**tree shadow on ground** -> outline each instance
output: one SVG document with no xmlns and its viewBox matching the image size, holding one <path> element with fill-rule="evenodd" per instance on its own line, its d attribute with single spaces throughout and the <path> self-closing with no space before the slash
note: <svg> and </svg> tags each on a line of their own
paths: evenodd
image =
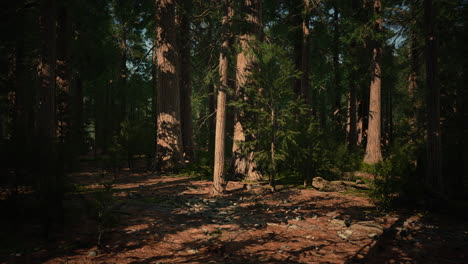
<svg viewBox="0 0 468 264">
<path fill-rule="evenodd" d="M 297 263 L 315 261 L 321 263 L 390 263 L 391 259 L 401 263 L 407 261 L 414 263 L 451 263 L 462 254 L 467 242 L 459 235 L 460 223 L 455 224 L 448 232 L 445 228 L 449 222 L 437 221 L 429 214 L 421 216 L 406 211 L 394 215 L 397 220 L 388 225 L 384 224 L 388 218 L 385 213 L 376 211 L 372 204 L 355 202 L 352 197 L 334 193 L 321 193 L 316 191 L 284 188 L 273 194 L 261 186 L 247 190 L 239 183 L 233 183 L 226 196 L 216 198 L 210 196 L 209 187 L 211 183 L 180 177 L 163 177 L 155 175 L 125 177 L 111 190 L 116 201 L 112 208 L 112 213 L 120 218 L 119 222 L 105 233 L 97 257 L 87 257 L 88 252 L 96 247 L 96 221 L 90 220 L 93 216 L 80 213 L 69 226 L 66 234 L 59 235 L 53 243 L 41 244 L 42 251 L 26 253 L 23 257 L 5 257 L 6 263 L 28 263 L 54 261 L 71 257 L 79 264 L 85 260 L 100 263 L 110 263 L 120 261 L 127 263 L 207 263 L 211 262 L 222 263 Z M 361 221 L 377 221 L 386 227 L 382 235 L 371 239 L 366 234 L 354 234 L 352 239 L 342 239 L 336 234 L 349 228 L 345 226 L 333 226 L 337 220 L 353 223 Z M 91 189 L 87 193 L 70 195 L 67 199 L 81 201 L 90 197 L 99 190 Z M 429 234 L 433 237 L 431 242 L 421 238 L 419 234 Z M 443 243 L 456 234 L 456 243 Z M 427 251 L 435 260 L 423 259 Z M 452 251 L 446 250 L 449 244 L 457 246 Z M 421 247 L 420 252 L 412 253 L 416 247 Z M 403 247 L 396 245 L 404 243 Z"/>
</svg>

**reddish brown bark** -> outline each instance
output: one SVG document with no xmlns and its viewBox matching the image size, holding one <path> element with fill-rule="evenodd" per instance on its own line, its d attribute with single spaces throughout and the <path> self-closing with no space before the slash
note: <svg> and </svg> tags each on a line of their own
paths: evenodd
<svg viewBox="0 0 468 264">
<path fill-rule="evenodd" d="M 156 0 L 157 38 L 157 52 L 158 72 L 157 87 L 158 91 L 157 96 L 157 125 L 156 148 L 156 163 L 160 170 L 175 170 L 184 166 L 180 117 L 180 92 L 176 69 L 177 69 L 176 41 L 175 18 L 175 4 L 173 0 Z"/>
<path fill-rule="evenodd" d="M 237 56 L 237 61 L 236 82 L 237 80 L 236 95 L 239 98 L 244 98 L 243 89 L 246 84 L 248 75 L 254 62 L 254 58 L 249 53 L 250 45 L 255 39 L 259 40 L 262 36 L 262 32 L 263 28 L 261 22 L 261 0 L 245 0 L 243 3 L 243 8 L 245 12 L 245 18 L 246 26 L 244 27 L 239 39 L 241 50 Z M 238 109 L 234 122 L 233 164 L 233 170 L 235 175 L 240 175 L 245 177 L 249 180 L 259 180 L 263 177 L 256 169 L 253 152 L 247 155 L 242 155 L 240 149 L 239 143 L 246 141 L 245 133 L 243 129 L 242 120 L 244 117 L 242 111 Z"/>
<path fill-rule="evenodd" d="M 382 49 L 379 41 L 375 41 L 373 49 L 372 72 L 370 89 L 369 110 L 369 120 L 367 134 L 367 138 L 366 153 L 363 161 L 368 164 L 374 164 L 382 161 L 381 144 L 381 63 Z M 379 33 L 382 29 L 381 6 L 381 0 L 374 0 L 374 12 L 378 17 L 375 23 L 375 31 Z"/>
<path fill-rule="evenodd" d="M 215 139 L 214 162 L 213 193 L 215 195 L 220 195 L 224 193 L 226 188 L 225 173 L 225 140 L 226 112 L 227 90 L 229 89 L 228 70 L 228 51 L 230 47 L 230 29 L 234 12 L 231 0 L 224 0 L 225 9 L 226 9 L 222 22 L 224 30 L 222 38 L 223 38 L 219 61 L 220 85 L 218 90 L 218 94 L 216 114 L 216 130 Z"/>
</svg>

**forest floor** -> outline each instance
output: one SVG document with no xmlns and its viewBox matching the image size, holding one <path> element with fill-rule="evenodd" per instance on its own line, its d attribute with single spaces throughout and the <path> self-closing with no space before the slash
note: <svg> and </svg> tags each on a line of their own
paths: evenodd
<svg viewBox="0 0 468 264">
<path fill-rule="evenodd" d="M 42 242 L 38 234 L 39 225 L 31 219 L 30 227 L 19 230 L 3 227 L 0 235 L 9 238 L 8 247 L 0 250 L 0 263 L 159 263 L 374 263 L 468 263 L 468 231 L 466 222 L 453 216 L 429 213 L 421 210 L 400 209 L 390 212 L 379 212 L 367 197 L 350 193 L 322 192 L 313 189 L 281 186 L 276 193 L 271 193 L 266 186 L 255 185 L 247 189 L 242 182 L 230 182 L 227 187 L 227 194 L 220 198 L 210 196 L 211 182 L 173 175 L 163 176 L 152 174 L 123 172 L 103 191 L 103 182 L 107 177 L 92 171 L 77 173 L 70 176 L 76 189 L 65 196 L 66 228 L 47 243 Z M 98 226 L 102 231 L 101 246 L 97 248 Z M 99 212 L 103 217 L 97 218 Z"/>
</svg>

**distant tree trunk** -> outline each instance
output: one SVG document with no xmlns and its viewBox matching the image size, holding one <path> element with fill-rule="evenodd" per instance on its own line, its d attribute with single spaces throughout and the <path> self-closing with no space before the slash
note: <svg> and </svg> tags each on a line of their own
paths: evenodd
<svg viewBox="0 0 468 264">
<path fill-rule="evenodd" d="M 301 59 L 301 73 L 302 71 L 300 82 L 300 87 L 301 95 L 306 103 L 311 104 L 310 99 L 308 94 L 309 86 L 309 41 L 310 31 L 309 26 L 311 6 L 310 0 L 304 0 L 304 12 L 302 20 L 302 36 Z"/>
<path fill-rule="evenodd" d="M 272 128 L 271 135 L 271 142 L 270 146 L 271 158 L 271 168 L 269 182 L 270 188 L 272 192 L 276 192 L 276 185 L 275 181 L 276 173 L 276 166 L 275 151 L 276 135 L 275 137 L 276 132 L 275 125 L 276 127 L 275 110 L 273 106 L 271 109 L 271 124 Z M 274 105 L 274 103 L 271 104 Z"/>
<path fill-rule="evenodd" d="M 426 70 L 427 112 L 427 164 L 426 181 L 435 191 L 441 194 L 446 194 L 447 188 L 445 180 L 442 174 L 441 141 L 440 116 L 440 89 L 437 83 L 436 77 L 437 73 L 437 39 L 434 28 L 434 17 L 433 4 L 432 0 L 424 0 L 424 13 L 425 35 L 425 48 Z"/>
<path fill-rule="evenodd" d="M 117 121 L 116 128 L 115 126 L 116 132 L 120 131 L 121 122 L 128 118 L 127 99 L 128 94 L 127 91 L 127 81 L 128 77 L 127 60 L 127 34 L 125 24 L 121 24 L 121 33 L 119 41 L 120 55 L 120 66 L 118 80 L 118 86 L 120 97 L 121 102 L 120 103 L 120 117 Z"/>
<path fill-rule="evenodd" d="M 34 91 L 28 87 L 26 80 L 27 80 L 27 69 L 25 59 L 24 27 L 24 14 L 18 14 L 16 18 L 16 23 L 17 27 L 16 31 L 15 64 L 15 90 L 16 104 L 15 123 L 14 134 L 16 149 L 16 162 L 17 174 L 26 172 L 22 170 L 30 167 L 29 162 L 32 154 L 31 143 L 32 136 L 33 102 L 33 95 Z M 18 6 L 23 6 L 24 1 L 19 1 Z"/>
<path fill-rule="evenodd" d="M 348 105 L 349 109 L 348 114 L 348 145 L 351 149 L 355 147 L 357 143 L 357 109 L 356 88 L 356 84 L 355 80 L 351 77 L 350 83 L 348 100 Z"/>
<path fill-rule="evenodd" d="M 56 72 L 56 82 L 57 94 L 56 98 L 57 102 L 57 135 L 60 142 L 59 147 L 59 166 L 60 170 L 70 170 L 72 166 L 73 153 L 72 152 L 72 114 L 71 89 L 72 85 L 71 62 L 71 43 L 72 25 L 69 11 L 65 1 L 58 7 L 57 32 L 57 49 Z"/>
<path fill-rule="evenodd" d="M 304 38 L 303 37 L 303 18 L 302 13 L 304 10 L 302 9 L 303 5 L 303 0 L 297 0 L 295 1 L 290 1 L 291 6 L 289 11 L 291 18 L 291 22 L 289 22 L 293 24 L 292 36 L 293 42 L 293 47 L 294 63 L 298 71 L 302 71 L 302 51 L 303 53 L 302 47 Z M 294 83 L 293 90 L 297 98 L 301 97 L 301 79 L 294 79 Z"/>
<path fill-rule="evenodd" d="M 237 83 L 236 92 L 236 96 L 245 100 L 243 91 L 247 81 L 247 77 L 253 66 L 254 58 L 248 53 L 250 48 L 249 47 L 251 41 L 261 38 L 263 28 L 261 22 L 261 0 L 245 0 L 243 3 L 243 7 L 245 15 L 245 26 L 242 27 L 242 32 L 239 38 L 240 46 L 242 50 L 237 54 L 237 66 L 236 77 Z M 247 155 L 242 155 L 240 149 L 238 142 L 243 142 L 247 140 L 243 129 L 242 120 L 245 117 L 242 110 L 238 109 L 235 118 L 233 152 L 233 170 L 234 174 L 244 176 L 249 180 L 260 180 L 262 176 L 256 169 L 253 152 Z"/>
<path fill-rule="evenodd" d="M 225 179 L 225 140 L 226 110 L 227 90 L 229 89 L 228 66 L 228 52 L 230 48 L 230 41 L 231 35 L 230 30 L 234 14 L 234 10 L 232 4 L 232 0 L 224 0 L 225 12 L 222 22 L 223 28 L 223 36 L 222 34 L 223 42 L 221 48 L 219 63 L 220 84 L 218 92 L 218 96 L 216 114 L 216 132 L 215 139 L 214 162 L 213 193 L 215 195 L 222 195 L 225 191 L 226 182 Z"/>
<path fill-rule="evenodd" d="M 83 116 L 83 86 L 81 77 L 79 73 L 75 73 L 73 79 L 72 77 L 73 83 L 72 88 L 71 93 L 72 91 L 71 111 L 72 115 L 71 130 L 71 139 L 73 146 L 74 151 L 72 152 L 75 154 L 79 154 L 86 150 L 82 147 L 85 140 L 84 130 L 83 121 L 84 123 Z"/>
<path fill-rule="evenodd" d="M 175 19 L 175 5 L 173 0 L 156 0 L 157 38 L 158 84 L 157 111 L 156 162 L 160 170 L 175 170 L 184 166 L 180 117 L 180 92 L 176 70 L 177 66 Z"/>
<path fill-rule="evenodd" d="M 40 176 L 40 192 L 44 210 L 43 220 L 45 234 L 48 235 L 50 225 L 52 221 L 61 215 L 61 204 L 62 200 L 61 193 L 62 192 L 60 175 L 58 175 L 55 167 L 57 159 L 55 146 L 56 132 L 56 108 L 55 75 L 56 53 L 56 4 L 54 0 L 42 0 L 39 21 L 41 36 L 40 62 L 38 66 L 39 80 L 39 87 L 37 101 L 37 149 L 38 165 L 37 170 Z"/>
<path fill-rule="evenodd" d="M 374 164 L 382 161 L 381 146 L 381 62 L 382 50 L 380 41 L 375 41 L 373 49 L 372 72 L 370 89 L 369 110 L 369 123 L 368 127 L 366 153 L 363 161 L 368 164 Z M 374 12 L 378 17 L 375 23 L 375 32 L 382 32 L 381 4 L 381 0 L 374 0 Z"/>
<path fill-rule="evenodd" d="M 410 55 L 411 70 L 408 79 L 408 92 L 410 99 L 412 108 L 411 111 L 409 123 L 411 132 L 414 136 L 418 135 L 418 113 L 420 106 L 416 98 L 416 92 L 418 89 L 418 75 L 419 69 L 418 54 L 418 50 L 416 46 L 417 44 L 417 37 L 414 28 L 411 33 L 410 40 L 410 52 L 409 57 Z"/>
<path fill-rule="evenodd" d="M 214 114 L 216 110 L 215 86 L 214 84 L 210 82 L 208 86 L 208 101 L 209 105 L 208 118 L 207 122 L 208 124 L 208 151 L 211 155 L 214 149 L 215 143 L 215 135 L 216 117 Z"/>
<path fill-rule="evenodd" d="M 341 108 L 341 91 L 340 82 L 341 84 L 340 74 L 339 51 L 340 53 L 339 34 L 339 15 L 336 1 L 333 8 L 334 12 L 333 17 L 333 59 L 334 83 L 334 88 L 333 92 L 334 96 L 333 101 L 334 99 L 333 115 L 334 123 L 335 127 L 341 131 L 341 122 L 340 118 L 341 112 L 340 114 Z"/>
<path fill-rule="evenodd" d="M 193 7 L 192 0 L 183 0 L 181 3 L 181 8 L 179 26 L 179 54 L 180 76 L 180 80 L 179 80 L 181 100 L 180 106 L 181 116 L 181 126 L 182 132 L 183 148 L 186 160 L 190 161 L 194 159 L 193 125 L 192 116 L 191 93 L 192 95 L 192 74 L 191 55 L 190 32 L 190 27 L 191 11 Z"/>
<path fill-rule="evenodd" d="M 157 59 L 157 43 L 156 36 L 155 36 L 153 41 L 152 56 L 152 92 L 153 90 L 152 97 L 152 109 L 154 121 L 154 128 L 156 132 L 157 130 L 157 80 L 157 74 L 158 70 Z"/>
<path fill-rule="evenodd" d="M 361 146 L 363 145 L 367 137 L 368 120 L 369 114 L 369 105 L 368 100 L 362 99 L 364 100 L 357 101 L 358 109 L 357 133 L 357 144 Z"/>
<path fill-rule="evenodd" d="M 58 11 L 57 34 L 57 61 L 56 70 L 57 100 L 57 108 L 58 136 L 61 142 L 64 143 L 69 140 L 71 126 L 70 103 L 71 77 L 70 60 L 71 55 L 70 52 L 71 28 L 71 22 L 68 9 L 65 5 L 59 7 Z"/>
</svg>

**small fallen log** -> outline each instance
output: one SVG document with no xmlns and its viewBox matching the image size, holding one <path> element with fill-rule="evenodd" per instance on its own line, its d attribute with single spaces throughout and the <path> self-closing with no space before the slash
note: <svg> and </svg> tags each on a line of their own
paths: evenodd
<svg viewBox="0 0 468 264">
<path fill-rule="evenodd" d="M 348 181 L 328 181 L 320 177 L 315 177 L 312 182 L 312 186 L 318 190 L 320 191 L 329 192 L 336 192 L 345 191 L 351 188 L 365 190 L 369 190 L 370 188 L 365 184 Z"/>
</svg>

